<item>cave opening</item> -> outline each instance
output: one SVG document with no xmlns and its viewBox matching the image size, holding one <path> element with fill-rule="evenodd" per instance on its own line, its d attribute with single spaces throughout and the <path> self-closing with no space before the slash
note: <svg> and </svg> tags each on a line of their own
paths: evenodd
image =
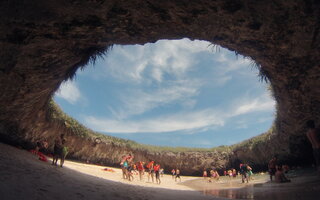
<svg viewBox="0 0 320 200">
<path fill-rule="evenodd" d="M 243 1 L 239 0 L 193 1 L 142 1 L 138 0 L 128 1 L 81 0 L 65 1 L 17 1 L 13 0 L 0 2 L 1 27 L 0 72 L 0 141 L 27 149 L 35 145 L 38 139 L 48 139 L 50 152 L 53 148 L 54 139 L 62 132 L 67 132 L 70 153 L 68 158 L 111 166 L 118 166 L 121 155 L 133 152 L 138 161 L 154 159 L 164 164 L 167 169 L 176 167 L 176 163 L 186 167 L 181 169 L 185 175 L 194 174 L 205 167 L 213 167 L 221 169 L 237 166 L 239 162 L 246 162 L 256 169 L 266 170 L 267 162 L 274 154 L 278 154 L 280 162 L 293 166 L 310 166 L 314 162 L 311 146 L 305 135 L 306 130 L 304 123 L 312 118 L 319 127 L 320 121 L 320 83 L 319 79 L 320 47 L 319 21 L 320 5 L 317 1 Z M 250 139 L 232 149 L 217 149 L 210 151 L 181 152 L 178 148 L 171 152 L 155 149 L 148 151 L 123 141 L 109 142 L 108 138 L 98 138 L 94 135 L 80 134 L 70 127 L 71 121 L 58 120 L 51 111 L 50 99 L 63 80 L 73 76 L 75 71 L 89 60 L 104 51 L 105 47 L 115 44 L 142 44 L 160 39 L 174 39 L 182 37 L 206 40 L 251 57 L 262 66 L 263 72 L 270 81 L 277 104 L 277 115 L 275 121 L 275 132 L 267 137 L 262 137 L 258 140 Z M 45 194 L 48 199 L 63 198 L 68 195 L 72 199 L 88 197 L 124 199 L 128 198 L 141 197 L 142 192 L 125 188 L 112 184 L 103 184 L 103 190 L 97 190 L 88 186 L 101 186 L 96 179 L 92 181 L 68 176 L 68 171 L 58 180 L 56 176 L 57 170 L 46 170 L 31 159 L 14 159 L 25 155 L 13 147 L 6 151 L 2 151 L 6 165 L 2 171 L 4 198 L 13 199 L 25 198 L 34 199 Z M 308 199 L 314 199 L 315 192 L 310 190 L 314 185 L 302 182 L 297 183 L 308 188 L 301 190 L 291 189 L 286 192 L 282 199 L 293 197 L 298 198 L 303 194 Z M 205 199 L 202 197 L 194 198 L 184 191 L 180 195 L 164 193 L 158 195 L 153 191 L 143 192 L 145 199 L 162 199 L 168 195 L 168 199 Z M 276 196 L 277 185 L 269 191 L 261 194 L 268 200 Z M 77 187 L 68 187 L 83 182 L 89 184 L 82 184 Z M 8 175 L 7 171 L 14 169 L 12 175 Z M 278 193 L 284 194 L 283 186 Z M 46 184 L 50 180 L 56 180 L 51 184 Z M 32 177 L 29 172 L 36 172 Z M 17 188 L 25 188 L 17 192 Z"/>
<path fill-rule="evenodd" d="M 272 125 L 275 116 L 275 102 L 271 93 L 269 84 L 259 79 L 259 66 L 251 59 L 241 56 L 221 47 L 205 41 L 197 40 L 192 41 L 186 38 L 178 40 L 161 40 L 143 45 L 116 45 L 103 56 L 82 70 L 78 71 L 75 79 L 63 83 L 55 95 L 55 100 L 65 112 L 92 130 L 108 135 L 136 141 L 144 144 L 177 147 L 210 148 L 225 145 L 232 145 L 266 132 Z"/>
</svg>

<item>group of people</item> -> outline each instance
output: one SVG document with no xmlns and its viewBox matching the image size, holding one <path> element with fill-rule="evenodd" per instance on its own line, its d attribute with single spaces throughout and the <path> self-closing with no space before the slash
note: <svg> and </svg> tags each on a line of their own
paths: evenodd
<svg viewBox="0 0 320 200">
<path fill-rule="evenodd" d="M 133 174 L 139 175 L 140 181 L 142 181 L 145 174 L 146 173 L 148 177 L 148 182 L 150 182 L 150 178 L 153 183 L 155 178 L 156 183 L 159 184 L 161 183 L 160 175 L 163 176 L 164 170 L 165 169 L 161 168 L 159 163 L 155 163 L 154 161 L 150 161 L 150 162 L 146 164 L 145 162 L 139 161 L 135 163 L 133 160 L 134 157 L 130 154 L 128 155 L 124 155 L 120 163 L 120 166 L 122 170 L 123 179 L 126 179 L 132 182 L 134 178 Z"/>
<path fill-rule="evenodd" d="M 237 174 L 237 170 L 233 168 L 228 170 L 224 170 L 223 173 L 224 176 L 228 176 L 231 180 L 231 178 L 235 178 L 239 175 L 241 175 L 242 183 L 247 182 L 247 183 L 251 180 L 253 180 L 252 175 L 253 175 L 252 168 L 247 164 L 245 164 L 241 163 L 239 167 L 239 171 Z M 217 170 L 211 169 L 209 172 L 205 169 L 204 168 L 202 175 L 202 176 L 206 181 L 211 182 L 214 180 L 218 181 L 220 178 L 220 176 Z"/>
<path fill-rule="evenodd" d="M 228 176 L 231 180 L 232 177 L 235 178 L 237 177 L 237 173 L 236 169 L 232 168 L 233 169 L 225 170 L 224 172 L 224 176 Z"/>
<path fill-rule="evenodd" d="M 306 132 L 306 136 L 310 143 L 313 150 L 313 154 L 317 172 L 320 174 L 320 129 L 316 128 L 314 120 L 310 120 L 306 122 L 306 126 L 307 130 Z M 269 161 L 268 165 L 268 169 L 270 177 L 270 181 L 273 181 L 273 175 L 275 179 L 275 182 L 279 182 L 281 183 L 286 182 L 290 182 L 290 180 L 284 174 L 288 172 L 289 168 L 287 165 L 282 165 L 278 164 L 278 161 L 276 156 L 275 156 Z"/>
<path fill-rule="evenodd" d="M 122 171 L 123 178 L 132 181 L 134 178 L 134 174 L 139 176 L 140 180 L 142 181 L 145 174 L 147 174 L 148 180 L 154 182 L 154 178 L 157 184 L 161 184 L 160 176 L 163 176 L 164 172 L 164 169 L 160 167 L 160 164 L 153 161 L 147 163 L 140 161 L 134 163 L 132 154 L 130 154 L 122 157 L 121 163 L 120 164 Z M 315 125 L 314 121 L 311 120 L 306 123 L 307 130 L 306 135 L 313 148 L 313 152 L 316 165 L 318 171 L 320 174 L 320 137 Z M 288 170 L 288 165 L 279 165 L 277 161 L 277 157 L 273 157 L 268 164 L 268 171 L 270 176 L 270 180 L 273 181 L 273 176 L 276 182 L 291 182 L 285 175 Z M 54 142 L 54 146 L 53 155 L 52 165 L 57 165 L 59 158 L 60 160 L 60 167 L 63 167 L 64 161 L 68 153 L 68 147 L 66 146 L 66 142 L 65 135 L 61 134 Z M 252 181 L 252 168 L 248 164 L 242 163 L 240 165 L 240 169 L 238 173 L 236 169 L 230 169 L 224 171 L 224 175 L 235 178 L 237 175 L 241 175 L 242 183 Z M 205 168 L 202 173 L 203 178 L 209 182 L 211 182 L 214 180 L 219 180 L 220 176 L 217 170 L 212 169 L 208 172 Z M 32 153 L 39 154 L 39 159 L 42 158 L 40 153 L 40 149 L 48 149 L 48 143 L 45 139 L 44 141 L 38 142 L 35 149 Z M 178 169 L 171 169 L 172 177 L 176 182 L 179 179 L 181 183 L 180 170 Z M 47 160 L 44 157 L 43 160 Z"/>
<path fill-rule="evenodd" d="M 181 169 L 176 168 L 178 169 L 173 169 L 171 170 L 172 176 L 172 180 L 173 178 L 176 182 L 178 178 L 181 183 L 180 170 Z"/>
<path fill-rule="evenodd" d="M 268 169 L 270 177 L 270 181 L 273 181 L 273 175 L 275 178 L 275 182 L 282 183 L 286 182 L 290 182 L 290 181 L 285 175 L 285 173 L 287 173 L 289 169 L 290 168 L 286 165 L 282 165 L 278 164 L 277 157 L 275 156 L 269 161 L 268 165 Z"/>
<path fill-rule="evenodd" d="M 63 167 L 64 161 L 68 153 L 68 148 L 66 145 L 66 141 L 65 136 L 66 135 L 62 134 L 57 138 L 55 139 L 54 144 L 53 153 L 52 158 L 53 156 L 52 165 L 58 166 L 58 161 L 60 158 L 60 167 Z M 47 162 L 48 160 L 45 154 L 50 154 L 50 152 L 48 149 L 49 145 L 46 139 L 42 140 L 40 140 L 36 142 L 36 145 L 34 149 L 29 151 L 32 152 L 34 154 L 39 156 L 39 160 Z"/>
<path fill-rule="evenodd" d="M 252 180 L 252 176 L 253 174 L 252 169 L 249 165 L 245 163 L 241 163 L 240 166 L 240 172 L 242 183 L 247 182 L 248 184 L 249 180 Z"/>
<path fill-rule="evenodd" d="M 205 180 L 209 182 L 211 182 L 215 180 L 216 181 L 218 181 L 220 178 L 220 176 L 217 170 L 212 169 L 208 172 L 210 173 L 208 173 L 207 169 L 204 169 L 203 171 L 203 175 L 202 175 L 204 179 Z"/>
</svg>

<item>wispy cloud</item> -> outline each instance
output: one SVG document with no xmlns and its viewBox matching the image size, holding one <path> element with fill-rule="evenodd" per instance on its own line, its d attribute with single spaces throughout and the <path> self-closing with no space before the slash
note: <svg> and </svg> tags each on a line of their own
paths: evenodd
<svg viewBox="0 0 320 200">
<path fill-rule="evenodd" d="M 242 115 L 253 112 L 264 111 L 269 111 L 274 110 L 275 106 L 275 101 L 267 96 L 266 94 L 262 95 L 262 96 L 254 98 L 240 98 L 236 100 L 238 101 L 234 101 L 233 106 L 234 108 L 232 112 L 229 113 L 230 117 L 235 116 Z"/>
<path fill-rule="evenodd" d="M 171 132 L 182 131 L 186 134 L 190 134 L 197 133 L 224 126 L 227 120 L 237 116 L 257 112 L 263 112 L 272 110 L 274 107 L 274 101 L 268 101 L 263 95 L 262 97 L 244 101 L 235 105 L 229 106 L 228 109 L 223 109 L 211 108 L 195 111 L 183 112 L 145 119 L 139 120 L 127 120 L 117 119 L 119 120 L 105 118 L 101 119 L 91 116 L 84 117 L 85 124 L 91 128 L 102 132 L 119 133 L 143 133 L 145 132 L 152 133 Z M 248 127 L 247 121 L 239 121 L 238 128 L 244 128 Z"/>
<path fill-rule="evenodd" d="M 182 112 L 177 114 L 171 115 L 167 115 L 150 119 L 138 120 L 129 120 L 121 121 L 123 120 L 105 119 L 99 119 L 95 117 L 91 116 L 85 117 L 84 120 L 86 125 L 99 131 L 113 133 L 159 133 L 180 131 L 191 131 L 195 129 L 200 129 L 213 127 L 222 126 L 224 122 L 210 110 L 204 110 L 196 112 Z M 185 133 L 191 133 L 187 132 Z"/>
<path fill-rule="evenodd" d="M 113 133 L 125 133 L 148 132 L 152 133 L 182 131 L 189 133 L 205 131 L 211 128 L 224 126 L 227 120 L 237 116 L 255 112 L 264 112 L 274 109 L 274 102 L 265 96 L 257 97 L 251 97 L 243 95 L 233 100 L 228 100 L 224 108 L 203 108 L 199 110 L 194 109 L 198 99 L 197 99 L 202 87 L 208 85 L 216 87 L 222 87 L 240 73 L 242 73 L 244 67 L 249 67 L 251 60 L 242 58 L 236 59 L 231 59 L 233 53 L 223 49 L 215 54 L 209 47 L 210 43 L 203 41 L 191 41 L 187 39 L 182 40 L 166 41 L 159 41 L 154 45 L 136 45 L 127 48 L 115 47 L 109 56 L 102 62 L 104 73 L 100 74 L 118 83 L 131 85 L 129 87 L 123 88 L 115 93 L 119 103 L 112 107 L 106 106 L 112 115 L 104 118 L 99 118 L 92 116 L 85 117 L 85 123 L 90 127 L 96 130 Z M 73 103 L 79 98 L 80 94 L 75 85 L 68 83 L 65 90 L 62 86 L 62 91 L 57 95 Z M 188 110 L 182 111 L 178 109 L 174 113 L 158 116 L 153 114 L 146 117 L 142 115 L 155 109 L 162 108 L 173 104 L 175 108 L 179 107 Z M 197 56 L 207 54 L 212 60 L 212 67 L 206 63 L 206 66 L 196 66 L 200 61 Z M 199 70 L 200 67 L 206 67 L 202 70 L 208 71 L 203 75 L 196 75 L 192 72 Z M 248 125 L 244 122 L 239 124 L 239 128 L 244 128 Z M 69 89 L 79 94 L 67 95 Z"/>
<path fill-rule="evenodd" d="M 141 89 L 131 89 L 127 91 L 121 91 L 119 98 L 121 102 L 121 106 L 117 109 L 113 108 L 112 109 L 113 114 L 118 118 L 124 119 L 134 115 L 138 115 L 146 112 L 158 107 L 164 106 L 168 104 L 182 104 L 183 106 L 191 108 L 196 102 L 196 100 L 192 98 L 198 94 L 198 88 L 201 86 L 197 86 L 202 83 L 190 81 L 178 81 L 180 82 L 169 83 L 169 85 L 165 87 L 161 87 L 157 89 L 150 91 L 145 91 Z"/>
<path fill-rule="evenodd" d="M 74 82 L 70 80 L 69 81 L 63 82 L 60 87 L 59 89 L 55 94 L 56 97 L 61 98 L 67 101 L 71 104 L 75 104 L 79 99 L 81 96 L 80 90 L 78 88 L 75 82 Z"/>
</svg>

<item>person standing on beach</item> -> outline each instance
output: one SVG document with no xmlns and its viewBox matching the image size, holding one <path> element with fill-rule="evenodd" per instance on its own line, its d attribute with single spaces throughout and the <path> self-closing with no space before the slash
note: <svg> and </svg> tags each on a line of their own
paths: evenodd
<svg viewBox="0 0 320 200">
<path fill-rule="evenodd" d="M 157 164 L 154 166 L 154 170 L 156 178 L 156 183 L 160 184 L 161 183 L 160 176 L 160 166 L 161 165 Z"/>
<path fill-rule="evenodd" d="M 236 169 L 232 169 L 232 177 L 235 178 L 237 177 L 237 173 Z"/>
<path fill-rule="evenodd" d="M 160 168 L 160 174 L 162 178 L 164 174 L 164 169 L 162 168 Z"/>
<path fill-rule="evenodd" d="M 53 156 L 52 165 L 57 165 L 58 159 L 61 158 L 62 150 L 62 141 L 64 138 L 64 134 L 61 134 L 60 137 L 56 138 L 56 139 L 54 143 L 54 149 Z"/>
<path fill-rule="evenodd" d="M 249 181 L 253 180 L 252 174 L 253 175 L 252 169 L 249 165 L 247 166 L 248 172 L 248 179 Z"/>
<path fill-rule="evenodd" d="M 62 148 L 60 158 L 60 167 L 63 167 L 64 162 L 66 157 L 68 153 L 68 147 L 66 145 L 66 141 L 63 137 L 62 142 Z"/>
<path fill-rule="evenodd" d="M 175 180 L 176 182 L 178 177 L 179 178 L 181 183 L 180 170 L 178 169 L 176 169 L 176 173 Z"/>
<path fill-rule="evenodd" d="M 268 165 L 268 169 L 270 177 L 270 181 L 272 181 L 272 177 L 275 176 L 276 169 L 277 163 L 277 158 L 275 156 L 269 161 Z"/>
<path fill-rule="evenodd" d="M 142 161 L 139 161 L 137 164 L 137 168 L 139 173 L 140 181 L 144 180 L 143 179 L 144 168 L 143 165 Z"/>
<path fill-rule="evenodd" d="M 212 168 L 209 172 L 210 172 L 209 178 L 208 182 L 212 182 L 213 178 L 214 180 L 214 174 L 215 176 L 214 171 Z"/>
<path fill-rule="evenodd" d="M 171 171 L 172 175 L 172 179 L 174 179 L 176 171 L 174 170 L 176 169 L 172 169 Z"/>
<path fill-rule="evenodd" d="M 127 178 L 129 181 L 133 181 L 134 180 L 133 173 L 133 167 L 134 169 L 132 162 L 131 164 L 129 163 L 127 170 Z"/>
<path fill-rule="evenodd" d="M 316 167 L 316 168 L 319 174 L 320 172 L 320 138 L 319 140 L 320 135 L 317 134 L 317 130 L 315 124 L 316 123 L 312 120 L 308 120 L 310 121 L 307 121 L 306 125 L 308 129 L 306 133 L 308 139 L 312 146 L 314 159 L 315 159 Z"/>
<path fill-rule="evenodd" d="M 148 182 L 150 182 L 150 175 L 153 183 L 154 181 L 154 161 L 150 161 L 147 166 L 148 172 Z"/>
</svg>

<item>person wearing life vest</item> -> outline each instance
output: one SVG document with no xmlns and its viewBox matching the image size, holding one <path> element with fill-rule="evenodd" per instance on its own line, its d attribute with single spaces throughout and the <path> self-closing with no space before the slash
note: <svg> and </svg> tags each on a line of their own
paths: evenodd
<svg viewBox="0 0 320 200">
<path fill-rule="evenodd" d="M 137 168 L 139 173 L 140 181 L 142 181 L 143 177 L 144 169 L 142 160 L 141 162 L 140 160 L 137 164 Z"/>
<path fill-rule="evenodd" d="M 150 161 L 147 166 L 148 172 L 148 183 L 150 180 L 150 175 L 153 183 L 154 181 L 154 161 Z"/>
<path fill-rule="evenodd" d="M 161 183 L 160 176 L 160 166 L 161 165 L 157 164 L 154 166 L 154 170 L 156 178 L 156 183 L 160 184 Z"/>
</svg>

